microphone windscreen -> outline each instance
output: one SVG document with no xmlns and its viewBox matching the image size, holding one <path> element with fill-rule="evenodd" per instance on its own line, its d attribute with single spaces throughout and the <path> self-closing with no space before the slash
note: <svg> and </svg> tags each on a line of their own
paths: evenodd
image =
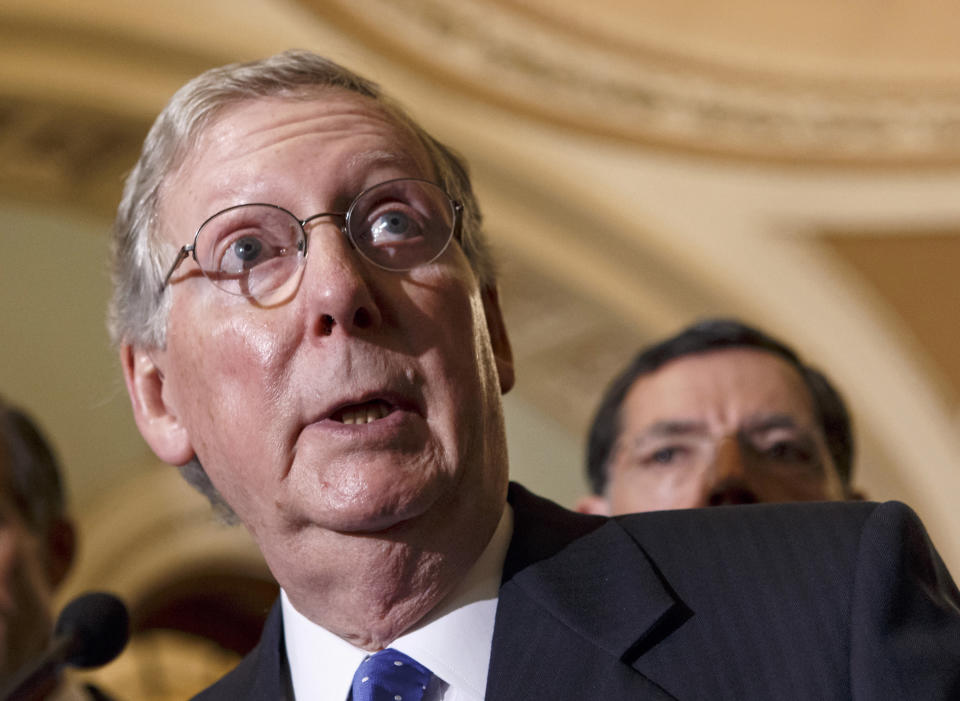
<svg viewBox="0 0 960 701">
<path fill-rule="evenodd" d="M 129 616 L 125 606 L 116 596 L 103 592 L 91 592 L 73 599 L 62 611 L 55 625 L 55 638 L 67 637 L 73 642 L 64 662 L 70 665 L 83 668 L 102 666 L 112 660 L 125 648 L 129 635 Z"/>
</svg>

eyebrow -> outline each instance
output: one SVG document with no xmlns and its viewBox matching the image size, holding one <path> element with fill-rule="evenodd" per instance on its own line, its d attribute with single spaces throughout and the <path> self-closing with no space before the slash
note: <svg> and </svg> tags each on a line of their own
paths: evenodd
<svg viewBox="0 0 960 701">
<path fill-rule="evenodd" d="M 693 420 L 663 420 L 650 425 L 633 437 L 632 443 L 639 444 L 646 440 L 661 438 L 708 435 L 710 431 L 705 422 Z M 791 416 L 787 414 L 763 414 L 749 418 L 743 425 L 738 432 L 750 436 L 761 434 L 778 429 L 807 431 L 808 427 L 802 426 Z"/>
<path fill-rule="evenodd" d="M 777 429 L 801 430 L 805 431 L 809 428 L 802 425 L 792 416 L 785 414 L 769 414 L 752 417 L 745 422 L 742 431 L 744 434 L 751 435 L 763 433 Z"/>
<path fill-rule="evenodd" d="M 642 431 L 635 437 L 634 442 L 640 442 L 646 439 L 664 437 L 669 437 L 691 435 L 700 435 L 708 433 L 708 429 L 706 423 L 700 421 L 684 420 L 666 420 L 659 421 L 649 426 Z"/>
</svg>

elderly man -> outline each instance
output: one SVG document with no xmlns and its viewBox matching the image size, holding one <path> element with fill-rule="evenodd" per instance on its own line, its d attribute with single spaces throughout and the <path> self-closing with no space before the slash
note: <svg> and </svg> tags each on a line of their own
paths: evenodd
<svg viewBox="0 0 960 701">
<path fill-rule="evenodd" d="M 640 351 L 610 384 L 596 412 L 589 435 L 586 473 L 593 493 L 579 501 L 578 511 L 606 515 L 666 509 L 689 508 L 741 503 L 803 501 L 860 498 L 851 486 L 854 445 L 850 417 L 842 398 L 823 374 L 801 361 L 793 349 L 761 331 L 731 319 L 707 319 Z"/>
<path fill-rule="evenodd" d="M 156 121 L 128 181 L 115 228 L 113 328 L 138 428 L 159 457 L 176 466 L 249 529 L 283 590 L 258 646 L 234 671 L 198 698 L 236 699 L 622 699 L 943 698 L 960 688 L 960 596 L 915 516 L 904 505 L 846 504 L 642 515 L 619 520 L 571 513 L 509 482 L 500 395 L 514 383 L 511 355 L 475 201 L 463 163 L 363 79 L 309 52 L 290 52 L 263 61 L 209 71 L 182 88 Z"/>
</svg>

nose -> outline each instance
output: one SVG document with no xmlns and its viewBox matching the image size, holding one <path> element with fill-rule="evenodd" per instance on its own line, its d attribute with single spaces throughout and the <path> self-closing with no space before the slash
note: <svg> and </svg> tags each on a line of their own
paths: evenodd
<svg viewBox="0 0 960 701">
<path fill-rule="evenodd" d="M 317 337 L 330 336 L 337 332 L 354 335 L 374 330 L 381 324 L 382 316 L 370 278 L 369 266 L 352 247 L 348 239 L 333 221 L 325 220 L 314 223 L 309 230 L 310 242 L 300 289 L 307 301 L 312 334 Z"/>
<path fill-rule="evenodd" d="M 713 467 L 713 480 L 708 490 L 706 501 L 709 506 L 729 504 L 747 504 L 756 503 L 760 500 L 749 482 L 749 472 L 744 447 L 736 437 L 726 437 L 717 444 Z"/>
</svg>

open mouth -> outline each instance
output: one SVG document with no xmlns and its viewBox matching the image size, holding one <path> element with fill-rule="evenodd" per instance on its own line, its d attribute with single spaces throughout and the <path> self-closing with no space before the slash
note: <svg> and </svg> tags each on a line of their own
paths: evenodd
<svg viewBox="0 0 960 701">
<path fill-rule="evenodd" d="M 359 404 L 342 407 L 331 414 L 331 420 L 346 424 L 366 424 L 386 417 L 395 410 L 394 406 L 383 400 L 378 399 Z"/>
</svg>

